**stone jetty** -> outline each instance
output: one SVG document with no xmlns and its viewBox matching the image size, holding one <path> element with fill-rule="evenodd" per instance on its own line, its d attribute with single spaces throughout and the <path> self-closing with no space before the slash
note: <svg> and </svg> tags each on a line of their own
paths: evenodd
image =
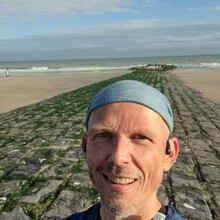
<svg viewBox="0 0 220 220">
<path fill-rule="evenodd" d="M 123 79 L 135 79 L 151 85 L 160 90 L 168 97 L 172 105 L 175 119 L 175 127 L 173 135 L 179 137 L 180 149 L 180 154 L 171 172 L 165 175 L 159 191 L 159 196 L 165 204 L 169 203 L 175 206 L 190 220 L 220 220 L 220 106 L 205 98 L 198 92 L 184 85 L 173 75 L 165 71 L 143 69 L 78 89 L 35 104 L 20 108 L 0 115 L 0 220 L 25 220 L 34 219 L 53 220 L 60 219 L 74 212 L 85 209 L 99 200 L 99 196 L 94 189 L 89 179 L 80 146 L 81 136 L 84 132 L 84 116 L 86 108 L 92 96 L 99 90 L 110 83 Z"/>
<path fill-rule="evenodd" d="M 172 70 L 178 68 L 176 65 L 170 64 L 148 64 L 146 65 L 141 65 L 135 66 L 130 68 L 130 70 L 134 71 L 141 70 L 160 70 L 165 71 Z"/>
</svg>

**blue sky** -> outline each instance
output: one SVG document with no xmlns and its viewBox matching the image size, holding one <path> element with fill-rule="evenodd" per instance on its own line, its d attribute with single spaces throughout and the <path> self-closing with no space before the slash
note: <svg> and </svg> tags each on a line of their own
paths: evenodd
<svg viewBox="0 0 220 220">
<path fill-rule="evenodd" d="M 208 54 L 220 54 L 220 0 L 127 0 L 15 0 L 0 0 L 0 61 L 21 60 L 68 59 L 114 58 L 123 57 L 143 57 Z"/>
</svg>

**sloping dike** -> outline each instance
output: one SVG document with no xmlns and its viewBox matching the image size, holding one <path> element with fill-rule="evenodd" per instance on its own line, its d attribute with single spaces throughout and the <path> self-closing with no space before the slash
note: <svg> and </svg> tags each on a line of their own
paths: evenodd
<svg viewBox="0 0 220 220">
<path fill-rule="evenodd" d="M 90 100 L 97 91 L 110 83 L 123 79 L 131 79 L 138 80 L 151 85 L 163 92 L 171 102 L 175 120 L 175 126 L 173 135 L 179 137 L 180 149 L 180 154 L 171 172 L 166 175 L 159 191 L 159 196 L 164 203 L 174 205 L 190 220 L 215 220 L 220 219 L 220 131 L 220 106 L 202 97 L 200 93 L 184 85 L 173 75 L 168 72 L 155 69 L 140 69 L 128 74 L 84 87 L 52 98 L 41 102 L 14 110 L 0 115 L 0 219 L 14 220 L 19 219 L 42 219 L 46 220 L 53 219 L 61 219 L 73 212 L 85 209 L 100 199 L 89 180 L 80 145 L 82 135 L 84 131 L 84 117 L 86 108 Z"/>
</svg>

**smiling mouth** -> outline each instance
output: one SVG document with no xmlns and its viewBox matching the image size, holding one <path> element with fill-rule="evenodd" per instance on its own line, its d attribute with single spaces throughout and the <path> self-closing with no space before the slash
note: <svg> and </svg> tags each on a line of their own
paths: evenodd
<svg viewBox="0 0 220 220">
<path fill-rule="evenodd" d="M 105 176 L 110 182 L 114 184 L 118 184 L 125 185 L 134 183 L 136 180 L 137 179 L 131 178 L 123 178 L 119 177 Z"/>
</svg>

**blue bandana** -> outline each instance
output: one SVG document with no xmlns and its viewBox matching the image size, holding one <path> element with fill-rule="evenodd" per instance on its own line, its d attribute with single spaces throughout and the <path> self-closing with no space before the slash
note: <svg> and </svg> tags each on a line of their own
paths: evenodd
<svg viewBox="0 0 220 220">
<path fill-rule="evenodd" d="M 106 104 L 118 102 L 128 102 L 137 103 L 147 107 L 151 109 L 160 115 L 164 120 L 169 128 L 171 134 L 173 130 L 173 117 L 172 110 L 170 104 L 168 100 L 161 92 L 154 88 L 150 86 L 140 82 L 132 80 L 124 80 L 109 85 L 96 94 L 96 95 L 92 100 L 87 110 L 86 117 L 86 128 L 88 128 L 88 122 L 90 115 L 93 110 Z"/>
</svg>

